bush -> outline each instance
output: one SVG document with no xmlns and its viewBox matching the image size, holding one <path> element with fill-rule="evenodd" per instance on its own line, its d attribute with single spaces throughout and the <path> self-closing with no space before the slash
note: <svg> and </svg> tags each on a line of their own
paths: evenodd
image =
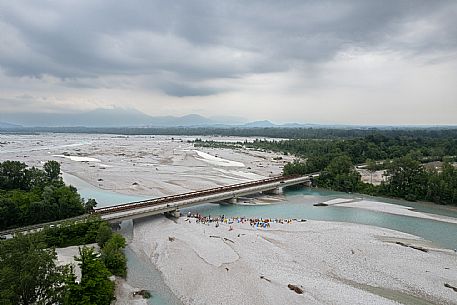
<svg viewBox="0 0 457 305">
<path fill-rule="evenodd" d="M 70 223 L 66 224 L 64 223 L 59 226 L 53 227 L 48 227 L 39 233 L 44 234 L 44 239 L 46 243 L 49 247 L 64 247 L 87 244 L 95 243 L 99 228 L 104 222 L 98 218 L 91 218 L 84 221 L 79 222 L 75 223 Z"/>
<path fill-rule="evenodd" d="M 416 201 L 417 199 L 416 195 L 412 194 L 408 194 L 405 196 L 405 200 L 410 201 Z"/>
<path fill-rule="evenodd" d="M 104 246 L 101 250 L 101 259 L 104 263 L 106 267 L 110 270 L 112 274 L 119 276 L 125 277 L 127 271 L 126 258 L 122 250 L 126 247 L 126 242 L 123 236 L 117 233 L 113 233 L 110 239 L 106 242 Z"/>
<path fill-rule="evenodd" d="M 108 224 L 105 222 L 100 224 L 97 234 L 96 241 L 100 248 L 103 248 L 106 242 L 110 239 L 112 235 L 112 231 Z"/>
</svg>

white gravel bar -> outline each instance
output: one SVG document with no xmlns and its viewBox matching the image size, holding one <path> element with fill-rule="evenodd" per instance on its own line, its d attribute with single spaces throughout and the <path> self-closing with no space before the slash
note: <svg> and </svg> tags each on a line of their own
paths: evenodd
<svg viewBox="0 0 457 305">
<path fill-rule="evenodd" d="M 147 255 L 162 273 L 166 282 L 174 293 L 186 304 L 260 304 L 398 304 L 396 300 L 401 300 L 403 304 L 457 304 L 457 293 L 445 287 L 445 282 L 457 287 L 457 254 L 450 250 L 440 249 L 415 236 L 391 230 L 363 225 L 320 221 L 294 222 L 290 224 L 273 223 L 269 229 L 255 229 L 248 224 L 234 223 L 231 231 L 228 224 L 221 224 L 217 228 L 214 223 L 208 225 L 197 224 L 193 218 L 173 220 L 162 217 L 135 221 L 131 248 L 139 253 Z M 396 244 L 396 240 L 413 245 L 427 245 L 429 253 Z M 303 294 L 298 294 L 288 288 L 289 283 L 303 288 Z"/>
<path fill-rule="evenodd" d="M 158 197 L 250 181 L 281 174 L 283 166 L 288 162 L 293 161 L 294 157 L 278 153 L 258 151 L 244 148 L 234 149 L 194 147 L 192 142 L 196 137 L 166 136 L 130 136 L 95 134 L 60 134 L 44 133 L 37 135 L 0 135 L 0 151 L 0 162 L 7 160 L 18 160 L 32 166 L 42 167 L 43 163 L 49 160 L 55 160 L 61 163 L 61 171 L 75 176 L 98 188 L 123 194 Z M 253 141 L 253 138 L 219 137 L 197 137 L 205 140 L 211 140 L 235 142 Z"/>
<path fill-rule="evenodd" d="M 330 205 L 335 205 L 343 207 L 354 208 L 359 208 L 374 211 L 400 215 L 420 218 L 452 223 L 457 223 L 457 219 L 455 218 L 439 215 L 427 213 L 416 211 L 411 207 L 376 201 L 366 200 L 355 200 L 339 199 L 335 199 L 326 203 Z"/>
</svg>

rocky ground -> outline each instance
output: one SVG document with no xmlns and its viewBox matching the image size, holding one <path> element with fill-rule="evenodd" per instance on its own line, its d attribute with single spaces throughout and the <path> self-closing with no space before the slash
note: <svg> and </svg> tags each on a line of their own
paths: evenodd
<svg viewBox="0 0 457 305">
<path fill-rule="evenodd" d="M 131 247 L 140 253 L 147 255 L 163 274 L 165 280 L 172 290 L 185 304 L 399 304 L 394 299 L 406 304 L 457 304 L 457 293 L 444 285 L 456 286 L 457 272 L 456 265 L 457 257 L 453 251 L 427 246 L 428 253 L 404 245 L 423 245 L 424 241 L 418 237 L 386 229 L 356 224 L 315 221 L 287 224 L 274 224 L 268 229 L 254 229 L 248 224 L 232 224 L 233 230 L 229 230 L 229 224 L 222 224 L 218 227 L 213 224 L 197 224 L 194 219 L 187 220 L 182 217 L 176 221 L 160 218 L 136 222 Z M 299 288 L 302 293 L 298 293 L 288 288 L 289 284 Z"/>
<path fill-rule="evenodd" d="M 196 148 L 189 142 L 196 137 L 96 135 L 78 134 L 42 134 L 40 135 L 0 135 L 0 161 L 9 160 L 20 160 L 32 166 L 41 166 L 45 161 L 54 160 L 61 162 L 62 171 L 76 176 L 99 188 L 126 194 L 153 196 L 160 196 L 238 183 L 250 180 L 281 174 L 283 165 L 294 158 L 275 153 L 261 152 L 245 149 Z M 204 137 L 203 140 L 236 141 L 244 142 L 245 138 L 218 138 Z"/>
</svg>

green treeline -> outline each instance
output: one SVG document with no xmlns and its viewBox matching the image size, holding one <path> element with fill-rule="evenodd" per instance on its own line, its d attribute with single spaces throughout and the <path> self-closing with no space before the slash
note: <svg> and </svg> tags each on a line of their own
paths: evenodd
<svg viewBox="0 0 457 305">
<path fill-rule="evenodd" d="M 412 201 L 417 200 L 424 200 L 442 204 L 448 204 L 457 205 L 457 170 L 451 162 L 456 157 L 445 157 L 449 155 L 455 156 L 454 151 L 455 147 L 445 145 L 441 147 L 436 147 L 432 149 L 426 146 L 415 149 L 410 148 L 409 152 L 403 156 L 390 159 L 385 159 L 378 163 L 366 158 L 367 168 L 370 172 L 380 169 L 385 169 L 386 180 L 378 186 L 361 182 L 360 175 L 355 169 L 354 160 L 358 163 L 362 163 L 362 159 L 368 156 L 373 157 L 373 155 L 363 150 L 354 153 L 353 149 L 337 152 L 333 151 L 311 156 L 302 162 L 297 161 L 286 165 L 282 170 L 285 175 L 307 174 L 320 171 L 320 175 L 315 182 L 318 186 L 339 191 L 364 193 L 368 194 L 401 198 Z M 443 160 L 442 168 L 427 170 L 423 165 L 424 160 Z M 385 155 L 384 151 L 381 155 L 389 158 L 396 155 L 396 153 Z"/>
<path fill-rule="evenodd" d="M 65 185 L 60 176 L 60 164 L 55 161 L 49 161 L 45 163 L 42 170 L 34 167 L 28 168 L 26 164 L 18 161 L 5 161 L 0 163 L 0 230 L 17 227 L 53 221 L 81 215 L 92 209 L 96 203 L 93 199 L 83 202 L 75 187 Z"/>
<path fill-rule="evenodd" d="M 323 139 L 362 138 L 372 134 L 381 134 L 388 137 L 415 137 L 417 136 L 435 138 L 457 138 L 457 128 L 444 127 L 426 128 L 378 128 L 362 127 L 358 128 L 352 127 L 338 128 L 337 126 L 333 127 L 321 127 L 317 125 L 313 127 L 233 127 L 227 126 L 219 127 L 104 127 L 44 127 L 28 128 L 24 127 L 15 129 L 0 130 L 0 132 L 9 133 L 22 134 L 26 133 L 31 134 L 42 132 L 65 133 L 109 134 L 124 135 L 165 135 L 174 136 L 178 135 L 197 136 L 216 136 L 261 137 L 276 138 L 299 139 Z"/>
<path fill-rule="evenodd" d="M 318 186 L 338 191 L 366 193 L 372 195 L 384 196 L 401 198 L 412 201 L 419 200 L 423 200 L 443 204 L 457 205 L 457 169 L 450 162 L 445 161 L 440 169 L 426 170 L 421 162 L 416 158 L 410 155 L 403 157 L 394 159 L 383 164 L 386 169 L 386 174 L 387 179 L 378 186 L 367 183 L 363 183 L 360 179 L 360 175 L 356 170 L 351 160 L 348 156 L 343 154 L 332 159 L 323 169 L 320 175 L 315 182 Z M 284 174 L 304 174 L 308 173 L 306 163 L 297 162 L 288 164 L 284 168 Z M 369 172 L 376 169 L 368 167 Z"/>
<path fill-rule="evenodd" d="M 126 272 L 126 259 L 123 253 L 125 245 L 125 240 L 119 233 L 113 233 L 107 223 L 97 218 L 90 218 L 85 221 L 63 224 L 58 227 L 47 228 L 40 232 L 26 235 L 18 234 L 13 239 L 0 241 L 0 304 L 52 304 L 85 305 L 94 304 L 107 305 L 111 303 L 114 298 L 114 283 L 108 278 L 112 275 L 125 276 Z M 64 247 L 72 245 L 80 245 L 82 240 L 83 244 L 99 242 L 100 253 L 96 252 L 94 248 L 84 246 L 79 249 L 79 255 L 76 259 L 81 269 L 82 276 L 80 282 L 77 282 L 71 266 L 59 266 L 55 265 L 56 253 L 53 247 Z"/>
<path fill-rule="evenodd" d="M 407 200 L 424 200 L 434 202 L 440 204 L 444 204 L 457 205 L 457 170 L 455 166 L 446 159 L 440 169 L 426 170 L 420 161 L 411 156 L 405 156 L 405 157 L 393 160 L 388 166 L 386 174 L 388 178 L 387 183 L 382 183 L 379 189 L 380 194 L 388 196 L 403 198 Z"/>
<path fill-rule="evenodd" d="M 373 195 L 389 196 L 413 200 L 426 200 L 441 204 L 457 204 L 457 171 L 451 163 L 457 159 L 457 138 L 453 130 L 407 130 L 371 131 L 368 135 L 366 130 L 362 130 L 359 134 L 367 134 L 363 137 L 344 138 L 273 140 L 256 140 L 252 142 L 224 143 L 196 139 L 194 146 L 226 148 L 239 148 L 244 147 L 261 150 L 275 151 L 279 153 L 295 155 L 301 159 L 286 165 L 283 170 L 284 175 L 302 175 L 317 172 L 322 174 L 314 181 L 318 186 L 339 191 L 367 193 Z M 359 173 L 355 170 L 354 165 L 366 163 L 369 171 L 385 169 L 387 180 L 379 186 L 375 186 L 361 182 Z M 445 161 L 440 169 L 426 170 L 423 164 L 430 161 Z M 347 131 L 349 135 L 358 131 Z M 337 134 L 344 131 L 336 131 Z"/>
<path fill-rule="evenodd" d="M 420 133 L 416 137 L 404 136 L 386 136 L 382 134 L 373 134 L 362 138 L 348 139 L 320 140 L 306 139 L 274 141 L 257 140 L 252 143 L 245 143 L 247 147 L 270 150 L 288 153 L 305 158 L 314 159 L 317 166 L 316 170 L 323 170 L 318 166 L 322 160 L 329 162 L 334 157 L 343 154 L 349 156 L 354 164 L 364 163 L 367 159 L 380 160 L 399 158 L 409 154 L 413 154 L 419 158 L 430 160 L 440 160 L 446 156 L 457 156 L 457 137 L 437 137 L 421 136 Z"/>
</svg>

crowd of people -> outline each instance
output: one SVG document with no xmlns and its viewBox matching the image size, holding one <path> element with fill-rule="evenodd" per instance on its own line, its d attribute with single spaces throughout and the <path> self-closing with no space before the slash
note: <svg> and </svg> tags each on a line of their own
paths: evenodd
<svg viewBox="0 0 457 305">
<path fill-rule="evenodd" d="M 213 217 L 211 215 L 205 216 L 198 213 L 194 213 L 188 212 L 186 221 L 192 221 L 189 219 L 195 219 L 196 223 L 209 225 L 214 223 L 216 227 L 219 227 L 220 223 L 229 224 L 231 230 L 232 228 L 231 224 L 238 223 L 244 224 L 245 223 L 249 223 L 251 227 L 258 228 L 269 228 L 272 223 L 289 224 L 295 221 L 302 222 L 307 221 L 303 219 L 264 218 L 258 218 L 236 217 L 226 217 L 225 215 L 221 215 Z"/>
</svg>

